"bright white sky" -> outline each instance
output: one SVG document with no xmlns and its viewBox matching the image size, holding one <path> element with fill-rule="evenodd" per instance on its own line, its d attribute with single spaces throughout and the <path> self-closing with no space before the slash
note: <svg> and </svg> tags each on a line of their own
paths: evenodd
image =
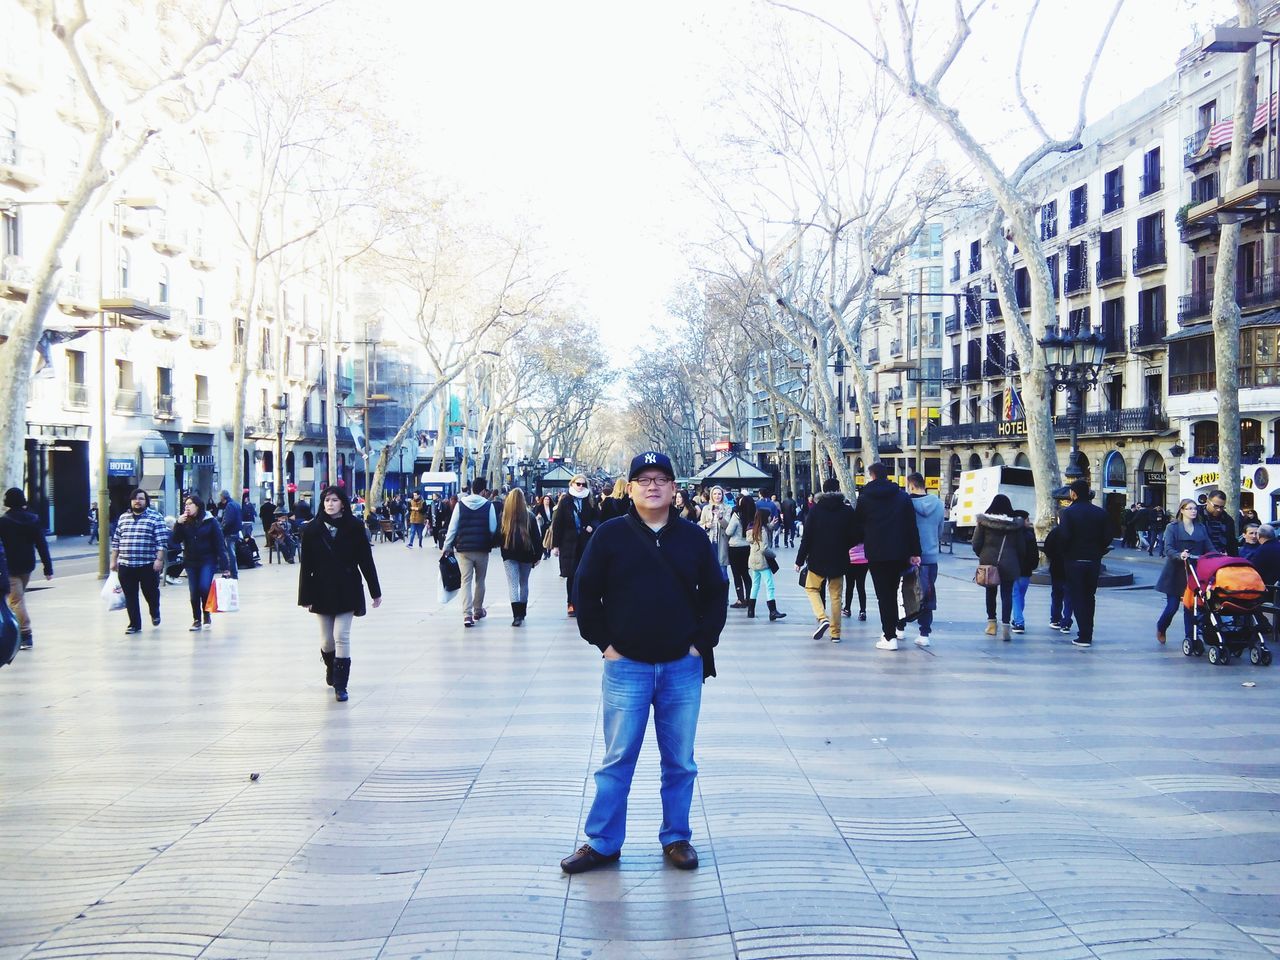
<svg viewBox="0 0 1280 960">
<path fill-rule="evenodd" d="M 652 0 L 644 5 L 578 0 L 494 0 L 484 3 L 428 3 L 421 0 L 384 0 L 375 27 L 387 31 L 382 69 L 392 71 L 405 98 L 404 111 L 426 145 L 426 162 L 495 215 L 532 223 L 548 255 L 566 270 L 571 294 L 599 324 L 617 364 L 664 319 L 669 292 L 691 274 L 688 246 L 709 235 L 708 210 L 691 186 L 691 169 L 676 145 L 715 140 L 713 100 L 741 72 L 773 11 L 749 0 Z M 1234 14 L 1230 0 L 1129 0 L 1115 29 L 1090 100 L 1091 121 L 1173 72 L 1177 52 L 1201 29 Z M 991 140 L 1008 140 L 1014 115 L 997 108 L 1011 93 L 1012 62 L 1029 0 L 990 0 L 956 69 L 949 96 L 979 133 Z M 1110 0 L 1047 0 L 1039 17 L 1027 78 L 1045 116 L 1065 131 L 1074 117 L 1083 69 Z M 923 21 L 936 10 L 938 31 L 948 29 L 951 0 L 919 0 Z M 862 0 L 796 3 L 815 9 L 862 10 Z"/>
</svg>

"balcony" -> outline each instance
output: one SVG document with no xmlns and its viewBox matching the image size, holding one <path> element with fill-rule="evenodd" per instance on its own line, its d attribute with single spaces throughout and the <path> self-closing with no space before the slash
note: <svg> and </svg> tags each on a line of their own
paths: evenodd
<svg viewBox="0 0 1280 960">
<path fill-rule="evenodd" d="M 1117 211 L 1123 209 L 1124 205 L 1124 199 L 1123 190 L 1114 190 L 1116 191 L 1104 192 L 1103 196 L 1102 213 L 1106 215 Z"/>
<path fill-rule="evenodd" d="M 1152 173 L 1144 173 L 1140 178 L 1139 195 L 1139 199 L 1143 199 L 1156 193 L 1162 190 L 1162 176 L 1159 170 Z"/>
<path fill-rule="evenodd" d="M 58 99 L 56 110 L 59 117 L 68 124 L 84 131 L 92 130 L 97 124 L 98 120 L 96 110 L 76 84 L 68 88 Z"/>
<path fill-rule="evenodd" d="M 1195 321 L 1201 320 L 1210 316 L 1212 311 L 1213 290 L 1201 290 L 1179 297 L 1178 322 L 1180 326 L 1185 326 Z"/>
<path fill-rule="evenodd" d="M 301 363 L 295 360 L 289 364 L 284 373 L 287 380 L 293 383 L 298 384 L 305 382 L 309 379 L 305 366 Z"/>
<path fill-rule="evenodd" d="M 871 391 L 868 396 L 868 400 L 871 407 L 874 408 L 878 407 L 880 402 L 880 395 L 878 391 Z"/>
<path fill-rule="evenodd" d="M 982 378 L 982 364 L 978 361 L 969 361 L 964 364 L 961 369 L 961 376 L 963 381 L 971 383 L 979 382 Z"/>
<path fill-rule="evenodd" d="M 903 343 L 901 339 L 896 339 L 891 341 L 890 346 L 890 357 L 899 357 L 903 356 Z"/>
<path fill-rule="evenodd" d="M 1184 167 L 1191 168 L 1213 155 L 1217 151 L 1208 151 L 1203 154 L 1199 153 L 1214 125 L 1210 124 L 1203 127 L 1186 138 L 1184 142 Z"/>
<path fill-rule="evenodd" d="M 1136 246 L 1133 251 L 1133 270 L 1136 275 L 1155 269 L 1163 269 L 1167 262 L 1165 246 L 1163 242 Z"/>
<path fill-rule="evenodd" d="M 0 138 L 0 182 L 12 184 L 24 190 L 40 185 L 44 181 L 45 169 L 44 156 L 41 151 L 12 139 Z"/>
<path fill-rule="evenodd" d="M 1127 343 L 1125 331 L 1122 325 L 1116 324 L 1111 326 L 1104 325 L 1102 332 L 1104 344 L 1104 355 L 1125 354 Z"/>
<path fill-rule="evenodd" d="M 986 320 L 990 325 L 1002 319 L 1002 310 L 1001 305 L 998 299 L 986 299 L 984 308 Z"/>
<path fill-rule="evenodd" d="M 880 351 L 878 346 L 869 349 L 867 352 L 867 361 L 869 365 L 874 365 L 880 362 Z"/>
<path fill-rule="evenodd" d="M 33 93 L 40 88 L 40 72 L 30 47 L 11 40 L 3 45 L 4 49 L 0 51 L 0 82 L 21 93 Z"/>
<path fill-rule="evenodd" d="M 959 333 L 961 329 L 961 322 L 958 314 L 946 316 L 944 328 L 947 335 L 954 335 Z"/>
<path fill-rule="evenodd" d="M 83 410 L 89 408 L 89 397 L 87 384 L 80 382 L 69 382 L 66 386 L 65 405 L 68 409 L 77 410 Z"/>
<path fill-rule="evenodd" d="M 169 308 L 166 316 L 158 317 L 151 326 L 151 331 L 154 336 L 164 339 L 178 339 L 188 334 L 189 330 L 188 313 L 182 308 Z"/>
<path fill-rule="evenodd" d="M 218 265 L 218 257 L 208 242 L 202 239 L 197 239 L 191 245 L 189 256 L 189 261 L 195 269 L 206 271 L 214 270 Z"/>
<path fill-rule="evenodd" d="M 1083 203 L 1072 204 L 1069 209 L 1069 229 L 1074 230 L 1085 225 L 1088 219 L 1087 204 Z"/>
<path fill-rule="evenodd" d="M 889 388 L 888 389 L 886 394 L 888 402 L 902 401 L 903 395 L 903 388 L 900 386 L 894 386 Z"/>
<path fill-rule="evenodd" d="M 877 445 L 880 453 L 898 453 L 902 452 L 901 440 L 898 434 L 879 434 L 877 437 Z"/>
<path fill-rule="evenodd" d="M 254 369 L 266 373 L 273 372 L 274 366 L 272 355 L 266 351 L 256 354 L 253 359 L 254 363 Z"/>
<path fill-rule="evenodd" d="M 1007 370 L 1011 373 L 1016 373 L 1020 371 L 1020 364 L 1017 352 L 1012 350 L 1007 356 L 1006 363 Z"/>
<path fill-rule="evenodd" d="M 1001 359 L 997 357 L 996 358 L 988 357 L 983 362 L 983 374 L 984 378 L 1000 378 L 1006 376 L 1006 370 Z"/>
<path fill-rule="evenodd" d="M 860 452 L 863 447 L 862 437 L 859 435 L 854 436 L 848 436 L 842 437 L 841 444 L 841 448 L 842 452 Z"/>
<path fill-rule="evenodd" d="M 1158 408 L 1140 407 L 1087 413 L 1083 416 L 1079 429 L 1080 435 L 1100 435 L 1161 432 L 1169 429 L 1168 417 Z M 1060 437 L 1069 436 L 1070 429 L 1066 416 L 1056 416 L 1054 420 L 1054 433 Z"/>
<path fill-rule="evenodd" d="M 157 420 L 173 420 L 175 417 L 175 400 L 172 394 L 161 393 L 155 397 L 154 416 Z"/>
<path fill-rule="evenodd" d="M 1090 279 L 1086 264 L 1082 264 L 1074 268 L 1068 268 L 1065 275 L 1064 290 L 1067 296 L 1089 293 L 1090 288 Z"/>
<path fill-rule="evenodd" d="M 980 301 L 974 300 L 972 301 L 966 301 L 964 308 L 964 326 L 968 329 L 976 329 L 981 327 L 983 322 L 981 311 L 979 305 Z"/>
<path fill-rule="evenodd" d="M 970 257 L 968 266 L 970 275 L 982 270 L 981 255 Z"/>
<path fill-rule="evenodd" d="M 204 317 L 198 317 L 191 318 L 189 325 L 188 332 L 189 339 L 193 347 L 206 348 L 216 346 L 220 341 L 221 337 L 219 324 Z"/>
<path fill-rule="evenodd" d="M 1047 241 L 1056 238 L 1058 231 L 1056 216 L 1048 219 L 1042 219 L 1040 230 L 1040 240 Z"/>
<path fill-rule="evenodd" d="M 950 281 L 953 283 L 959 282 L 961 275 L 961 270 L 959 264 L 955 262 L 950 271 Z"/>
<path fill-rule="evenodd" d="M 1164 338 L 1167 334 L 1166 325 L 1162 323 L 1158 325 L 1151 323 L 1141 324 L 1130 329 L 1130 349 L 1136 353 L 1165 348 Z"/>
<path fill-rule="evenodd" d="M 120 388 L 116 390 L 113 406 L 114 413 L 125 415 L 142 415 L 142 394 L 140 390 Z"/>
<path fill-rule="evenodd" d="M 129 236 L 141 236 L 149 230 L 150 224 L 148 217 L 144 211 L 123 205 L 116 207 L 118 213 L 120 233 Z"/>
<path fill-rule="evenodd" d="M 97 298 L 89 293 L 82 277 L 75 273 L 67 273 L 63 275 L 58 291 L 57 300 L 59 308 L 63 313 L 74 316 L 85 317 L 95 315 L 99 308 Z"/>
<path fill-rule="evenodd" d="M 1236 282 L 1236 301 L 1243 312 L 1273 306 L 1280 301 L 1280 286 L 1277 282 L 1278 276 L 1265 274 L 1251 279 L 1248 283 Z"/>
<path fill-rule="evenodd" d="M 927 436 L 929 444 L 954 443 L 981 440 L 994 440 L 999 436 L 998 429 L 1000 424 L 995 421 L 983 421 L 974 423 L 952 424 L 947 425 L 935 424 L 929 425 Z"/>
<path fill-rule="evenodd" d="M 291 423 L 291 429 L 296 435 L 308 440 L 321 441 L 327 439 L 327 423 L 303 421 Z"/>
<path fill-rule="evenodd" d="M 197 399 L 194 404 L 194 421 L 200 423 L 206 423 L 210 422 L 211 412 L 211 401 Z"/>
<path fill-rule="evenodd" d="M 31 270 L 21 258 L 15 255 L 10 255 L 3 258 L 0 262 L 0 296 L 9 299 L 25 301 L 32 288 L 33 282 L 33 275 Z"/>
<path fill-rule="evenodd" d="M 943 370 L 941 375 L 943 387 L 957 388 L 962 384 L 961 372 L 960 368 L 948 368 Z"/>
<path fill-rule="evenodd" d="M 1126 275 L 1124 258 L 1118 254 L 1114 256 L 1104 257 L 1099 259 L 1096 265 L 1096 279 L 1099 286 L 1104 286 L 1117 282 L 1122 282 Z"/>
<path fill-rule="evenodd" d="M 174 256 L 186 251 L 188 243 L 187 236 L 181 227 L 166 219 L 153 234 L 151 241 L 153 248 L 158 252 L 167 256 Z"/>
</svg>

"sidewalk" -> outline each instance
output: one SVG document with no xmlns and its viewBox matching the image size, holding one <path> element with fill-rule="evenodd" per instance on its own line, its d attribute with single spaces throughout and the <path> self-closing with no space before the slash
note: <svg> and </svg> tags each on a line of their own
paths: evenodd
<svg viewBox="0 0 1280 960">
<path fill-rule="evenodd" d="M 458 601 L 441 610 L 435 601 L 437 551 L 375 546 L 387 601 L 354 628 L 350 703 L 337 705 L 325 686 L 312 617 L 295 607 L 297 566 L 260 567 L 241 577 L 244 613 L 218 616 L 212 633 L 188 634 L 184 587 L 164 588 L 164 625 L 126 640 L 122 615 L 103 612 L 91 577 L 32 591 L 36 646 L 0 672 L 0 872 L 11 886 L 0 902 L 0 959 L 118 955 L 217 958 L 674 958 L 760 960 L 772 957 L 1265 959 L 1280 956 L 1280 723 L 1276 668 L 1212 667 L 1151 639 L 1158 600 L 1148 591 L 1113 590 L 1100 597 L 1096 649 L 1082 652 L 1045 626 L 1048 588 L 1031 588 L 1027 634 L 1008 644 L 983 636 L 982 601 L 965 548 L 944 561 L 936 642 L 929 650 L 874 651 L 874 598 L 868 624 L 845 624 L 844 643 L 817 642 L 786 551 L 779 579 L 780 624 L 732 612 L 703 701 L 693 828 L 703 867 L 692 874 L 665 868 L 656 839 L 660 815 L 653 734 L 640 759 L 622 862 L 573 879 L 557 863 L 578 845 L 599 752 L 600 661 L 564 616 L 564 586 L 549 563 L 535 571 L 527 626 L 512 630 L 501 570 L 490 570 L 489 619 L 464 632 Z"/>
</svg>

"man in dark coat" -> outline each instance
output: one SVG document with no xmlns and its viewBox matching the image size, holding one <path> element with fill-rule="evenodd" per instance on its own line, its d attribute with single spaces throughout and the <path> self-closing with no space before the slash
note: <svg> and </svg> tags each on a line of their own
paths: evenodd
<svg viewBox="0 0 1280 960">
<path fill-rule="evenodd" d="M 242 525 L 242 507 L 232 499 L 228 490 L 221 490 L 219 504 L 221 510 L 220 521 L 229 558 L 231 577 L 238 578 L 238 565 L 235 550 L 235 545 L 240 536 Z"/>
<path fill-rule="evenodd" d="M 4 504 L 8 511 L 0 518 L 0 537 L 8 562 L 8 579 L 6 585 L 8 602 L 18 621 L 20 634 L 20 649 L 33 648 L 33 637 L 30 617 L 25 605 L 25 593 L 35 568 L 38 551 L 46 580 L 53 578 L 53 566 L 44 533 L 44 526 L 37 516 L 26 509 L 28 503 L 21 489 L 11 488 L 4 494 Z"/>
<path fill-rule="evenodd" d="M 1100 575 L 1102 558 L 1111 546 L 1110 519 L 1105 511 L 1092 503 L 1092 493 L 1086 480 L 1078 479 L 1069 484 L 1069 496 L 1072 502 L 1060 515 L 1059 525 L 1069 593 L 1078 628 L 1078 636 L 1072 641 L 1075 646 L 1086 648 L 1092 644 L 1097 587 Z"/>
<path fill-rule="evenodd" d="M 1239 556 L 1238 537 L 1235 519 L 1225 510 L 1226 494 L 1220 490 L 1213 490 L 1208 494 L 1202 515 L 1202 521 L 1205 525 L 1215 549 L 1231 556 Z"/>
<path fill-rule="evenodd" d="M 858 539 L 855 514 L 842 493 L 837 478 L 831 477 L 823 482 L 823 493 L 819 495 L 805 525 L 796 558 L 796 571 L 808 566 L 804 587 L 817 622 L 812 639 L 821 639 L 829 629 L 831 642 L 836 643 L 841 641 L 843 579 L 850 567 L 849 552 Z M 829 604 L 830 616 L 824 611 L 822 592 L 825 587 Z"/>
<path fill-rule="evenodd" d="M 264 500 L 259 509 L 259 515 L 264 532 L 269 531 L 274 521 L 277 507 L 269 497 Z"/>
<path fill-rule="evenodd" d="M 1250 559 L 1251 563 L 1259 572 L 1265 584 L 1271 586 L 1280 582 L 1280 542 L 1276 539 L 1274 527 L 1270 524 L 1261 524 L 1258 529 L 1258 538 L 1259 546 Z"/>
<path fill-rule="evenodd" d="M 797 503 L 788 490 L 780 505 L 784 545 L 790 547 L 794 546 L 797 520 Z"/>
<path fill-rule="evenodd" d="M 892 651 L 897 649 L 898 597 L 902 576 L 908 566 L 919 563 L 921 550 L 915 511 L 910 498 L 905 491 L 887 478 L 887 466 L 877 461 L 866 468 L 870 480 L 859 493 L 855 511 L 871 578 L 876 592 L 882 627 L 882 637 L 876 644 L 877 649 Z"/>
<path fill-rule="evenodd" d="M 715 675 L 714 650 L 725 623 L 728 585 L 708 538 L 699 527 L 670 511 L 675 489 L 674 471 L 667 455 L 651 450 L 632 459 L 629 476 L 630 509 L 626 515 L 605 521 L 588 541 L 576 575 L 574 598 L 580 635 L 602 653 L 604 757 L 595 775 L 596 793 L 584 825 L 587 842 L 560 863 L 566 874 L 580 873 L 619 859 L 625 837 L 627 804 L 631 783 L 652 709 L 661 768 L 662 825 L 659 835 L 666 861 L 680 870 L 696 869 L 699 860 L 691 841 L 690 809 L 695 785 L 694 741 L 704 678 Z"/>
</svg>

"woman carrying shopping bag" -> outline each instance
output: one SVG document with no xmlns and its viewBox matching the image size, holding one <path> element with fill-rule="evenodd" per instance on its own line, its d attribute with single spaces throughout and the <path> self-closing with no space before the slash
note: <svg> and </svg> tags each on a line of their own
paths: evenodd
<svg viewBox="0 0 1280 960">
<path fill-rule="evenodd" d="M 348 700 L 347 688 L 351 666 L 350 635 L 353 618 L 366 614 L 364 582 L 368 584 L 373 608 L 380 606 L 382 596 L 369 542 L 359 521 L 353 516 L 347 495 L 341 487 L 329 486 L 321 494 L 321 509 L 316 519 L 306 525 L 302 533 L 298 606 L 305 607 L 319 618 L 322 646 L 321 651 L 328 684 L 334 688 L 336 701 Z"/>
<path fill-rule="evenodd" d="M 231 576 L 225 538 L 217 520 L 207 515 L 205 505 L 199 497 L 189 496 L 184 499 L 182 514 L 173 527 L 172 541 L 180 547 L 186 573 L 193 619 L 189 632 L 198 632 L 212 625 L 211 614 L 204 608 L 214 581 L 215 571 L 220 571 L 225 578 Z"/>
</svg>

